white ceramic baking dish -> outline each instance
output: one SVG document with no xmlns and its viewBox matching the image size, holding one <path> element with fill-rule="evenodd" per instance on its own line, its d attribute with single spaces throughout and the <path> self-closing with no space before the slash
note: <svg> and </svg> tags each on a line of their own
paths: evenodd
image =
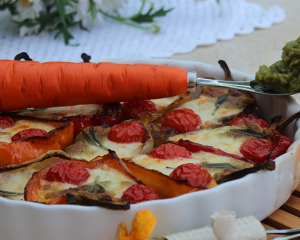
<svg viewBox="0 0 300 240">
<path fill-rule="evenodd" d="M 62 205 L 50 206 L 29 202 L 8 200 L 0 197 L 0 240 L 110 240 L 117 239 L 117 227 L 120 222 L 126 222 L 130 232 L 134 217 L 139 210 L 148 209 L 156 216 L 157 223 L 152 236 L 157 237 L 181 231 L 197 228 L 209 224 L 210 216 L 217 210 L 234 210 L 238 218 L 251 215 L 261 220 L 268 216 L 285 202 L 299 183 L 300 159 L 299 120 L 289 125 L 285 133 L 294 141 L 287 153 L 276 159 L 276 169 L 272 171 L 263 171 L 248 175 L 241 179 L 222 184 L 212 189 L 193 193 L 166 200 L 159 200 L 132 205 L 130 210 L 125 211 L 117 210 L 112 210 L 96 207 L 88 207 L 69 205 Z M 277 115 L 288 116 L 300 110 L 300 107 L 292 97 L 271 97 L 260 95 L 255 95 L 260 111 L 260 116 L 268 120 Z M 196 71 L 199 77 L 212 77 L 218 79 L 224 79 L 224 71 L 218 66 L 213 66 L 198 62 L 191 62 L 168 60 L 139 60 L 109 60 L 114 62 L 125 63 L 151 63 L 176 66 L 191 71 Z M 233 80 L 252 80 L 254 76 L 232 70 Z"/>
</svg>

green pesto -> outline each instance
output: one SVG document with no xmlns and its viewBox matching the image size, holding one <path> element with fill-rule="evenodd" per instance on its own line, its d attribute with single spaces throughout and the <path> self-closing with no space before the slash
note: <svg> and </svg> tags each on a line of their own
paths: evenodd
<svg viewBox="0 0 300 240">
<path fill-rule="evenodd" d="M 260 66 L 259 70 L 256 74 L 255 78 L 255 82 L 260 86 L 269 89 L 273 89 L 279 92 L 300 92 L 300 36 L 297 40 L 289 42 L 282 48 L 283 52 L 281 57 L 282 59 L 276 62 L 269 67 L 265 65 Z"/>
</svg>

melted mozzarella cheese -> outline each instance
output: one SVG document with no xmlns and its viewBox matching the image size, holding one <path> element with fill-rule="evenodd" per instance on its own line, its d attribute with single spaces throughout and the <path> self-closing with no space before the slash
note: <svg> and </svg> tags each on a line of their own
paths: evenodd
<svg viewBox="0 0 300 240">
<path fill-rule="evenodd" d="M 68 149 L 63 150 L 72 158 L 89 161 L 97 157 L 98 156 L 103 156 L 107 154 L 108 154 L 108 150 L 104 148 L 96 146 L 86 143 L 86 144 L 76 147 L 76 150 L 68 151 Z M 73 144 L 76 145 L 76 144 L 77 143 Z"/>
<path fill-rule="evenodd" d="M 131 186 L 137 183 L 130 178 L 117 170 L 108 166 L 109 165 L 104 165 L 99 169 L 93 169 L 89 171 L 91 175 L 87 181 L 83 184 L 92 184 L 94 183 L 96 178 L 98 177 L 100 186 L 103 186 L 106 191 L 111 197 L 120 198 L 125 190 L 126 190 Z"/>
<path fill-rule="evenodd" d="M 183 164 L 192 163 L 201 165 L 202 164 L 206 164 L 227 163 L 237 168 L 241 169 L 254 166 L 252 164 L 225 156 L 216 155 L 211 153 L 200 152 L 198 153 L 194 153 L 191 158 L 187 159 L 186 158 L 182 159 L 178 159 L 168 160 L 153 158 L 146 155 L 141 155 L 131 159 L 133 162 L 148 169 L 156 170 L 164 174 L 169 176 L 174 169 Z M 222 172 L 225 169 L 219 168 L 206 168 L 209 173 L 213 176 L 214 174 Z"/>
<path fill-rule="evenodd" d="M 111 141 L 105 136 L 106 137 L 101 137 L 100 140 L 102 146 L 97 146 L 87 143 L 82 146 L 81 147 L 79 142 L 78 147 L 75 152 L 74 150 L 70 151 L 66 150 L 66 154 L 67 152 L 72 158 L 81 159 L 89 161 L 93 159 L 98 156 L 103 156 L 107 154 L 108 154 L 108 149 L 115 151 L 120 158 L 127 158 L 139 155 L 140 154 L 146 152 L 143 152 L 144 148 L 145 144 L 149 144 L 147 142 L 145 143 L 136 142 L 132 143 L 116 143 Z M 144 150 L 148 152 L 148 148 Z M 74 145 L 76 144 L 75 142 Z"/>
<path fill-rule="evenodd" d="M 35 128 L 36 129 L 42 129 L 48 132 L 56 128 L 51 124 L 46 122 L 42 122 L 26 120 L 19 120 L 15 122 L 15 123 L 12 127 L 1 129 L 0 130 L 0 141 L 2 142 L 11 143 L 11 137 L 17 133 L 23 130 Z"/>
<path fill-rule="evenodd" d="M 116 143 L 109 140 L 108 139 L 107 137 L 103 138 L 102 139 L 101 144 L 106 148 L 116 151 L 117 155 L 121 158 L 126 158 L 138 155 L 143 147 L 144 145 L 144 144 L 140 142 L 128 143 Z"/>
<path fill-rule="evenodd" d="M 106 193 L 112 197 L 116 198 L 120 198 L 125 190 L 136 183 L 129 177 L 119 171 L 104 164 L 100 168 L 94 169 L 88 169 L 90 176 L 82 185 L 94 185 L 97 177 L 98 177 L 99 182 L 96 183 L 99 184 L 105 189 Z M 41 183 L 42 189 L 39 194 L 43 199 L 47 199 L 47 195 L 60 191 L 62 191 L 71 188 L 77 188 L 78 186 L 73 184 L 58 182 L 54 182 L 41 179 Z"/>
<path fill-rule="evenodd" d="M 178 96 L 174 96 L 174 97 L 165 98 L 150 100 L 153 102 L 154 102 L 158 109 L 159 110 L 165 108 L 171 104 L 172 103 L 179 98 Z"/>
<path fill-rule="evenodd" d="M 202 95 L 197 99 L 193 100 L 192 100 L 181 105 L 178 109 L 187 108 L 193 110 L 196 114 L 200 116 L 202 123 L 203 126 L 206 127 L 218 124 L 221 119 L 226 117 L 233 116 L 235 116 L 244 110 L 236 107 L 221 105 L 216 109 L 216 104 L 217 98 L 213 98 L 208 96 Z"/>
<path fill-rule="evenodd" d="M 50 163 L 58 158 L 52 157 L 54 158 L 49 158 L 40 162 L 34 163 L 22 168 L 15 169 L 13 170 L 0 172 L 0 190 L 5 191 L 18 193 L 22 193 L 22 195 L 15 196 L 9 197 L 12 199 L 16 199 L 23 200 L 24 198 L 24 194 L 23 196 L 25 186 L 31 177 L 33 173 L 41 169 L 46 166 Z"/>
<path fill-rule="evenodd" d="M 245 142 L 252 137 L 244 135 L 239 135 L 229 134 L 230 130 L 239 128 L 241 127 L 235 126 L 224 126 L 219 128 L 207 129 L 203 129 L 182 134 L 181 134 L 168 138 L 168 141 L 177 141 L 181 139 L 187 140 L 204 145 L 209 146 L 220 149 L 228 153 L 234 154 L 239 156 L 243 156 L 240 151 L 240 148 L 244 142 Z"/>
</svg>

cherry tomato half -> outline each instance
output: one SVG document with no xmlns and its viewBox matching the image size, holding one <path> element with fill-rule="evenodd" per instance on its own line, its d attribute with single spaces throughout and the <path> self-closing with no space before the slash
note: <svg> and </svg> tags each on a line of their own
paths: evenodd
<svg viewBox="0 0 300 240">
<path fill-rule="evenodd" d="M 276 131 L 274 131 L 275 136 L 277 140 L 276 146 L 274 148 L 270 156 L 270 159 L 273 160 L 279 156 L 285 153 L 286 153 L 287 149 L 289 148 L 291 144 L 291 140 L 287 137 L 283 135 Z"/>
<path fill-rule="evenodd" d="M 121 114 L 123 118 L 128 119 L 135 119 L 139 118 L 152 114 L 157 111 L 157 107 L 154 102 L 153 102 L 150 100 L 133 100 L 135 101 L 124 102 L 122 105 Z"/>
<path fill-rule="evenodd" d="M 166 143 L 168 144 L 163 144 L 158 147 L 154 148 L 149 154 L 148 156 L 155 158 L 163 159 L 168 160 L 182 158 L 191 158 L 191 153 L 185 148 L 172 143 Z"/>
<path fill-rule="evenodd" d="M 176 179 L 181 180 L 187 180 L 188 184 L 195 187 L 202 187 L 204 188 L 212 179 L 212 178 L 209 172 L 204 168 L 200 165 L 191 163 L 186 163 L 188 164 L 183 164 L 174 169 L 169 176 Z"/>
<path fill-rule="evenodd" d="M 120 143 L 126 143 L 141 142 L 145 142 L 146 140 L 146 136 L 145 131 L 142 125 L 137 121 L 131 121 L 129 122 L 123 122 L 119 124 L 114 125 L 110 130 L 108 135 L 108 139 L 113 142 Z"/>
<path fill-rule="evenodd" d="M 244 157 L 253 161 L 257 163 L 258 164 L 262 164 L 268 161 L 271 153 L 275 146 L 275 143 L 272 142 L 265 139 L 251 139 L 247 141 L 241 146 L 240 151 L 243 155 Z"/>
<path fill-rule="evenodd" d="M 81 116 L 77 115 L 79 116 L 74 116 L 67 119 L 71 119 L 69 120 L 72 121 L 74 130 L 74 137 L 76 137 L 81 131 L 81 129 L 92 126 L 96 126 L 97 124 L 94 116 Z"/>
<path fill-rule="evenodd" d="M 121 112 L 121 104 L 119 103 L 115 103 L 111 104 L 103 104 L 97 112 L 96 114 L 92 115 L 78 115 L 70 117 L 65 118 L 73 122 L 74 130 L 74 137 L 76 137 L 81 131 L 81 129 L 92 126 L 98 126 L 105 123 L 109 124 L 111 126 L 115 125 L 120 119 L 121 117 L 120 110 Z"/>
<path fill-rule="evenodd" d="M 10 117 L 6 116 L 0 116 L 0 129 L 4 129 L 10 127 L 12 127 L 14 124 L 14 122 Z"/>
<path fill-rule="evenodd" d="M 146 185 L 134 184 L 126 190 L 124 192 L 121 198 L 122 199 L 130 200 L 130 203 L 133 204 L 146 201 L 153 200 L 161 199 L 162 198 L 158 192 L 154 189 L 147 186 Z"/>
<path fill-rule="evenodd" d="M 230 126 L 237 125 L 241 125 L 245 120 L 249 120 L 250 122 L 255 123 L 262 127 L 263 128 L 268 128 L 269 126 L 264 120 L 252 115 L 241 115 L 243 116 L 236 117 L 231 120 L 230 125 Z"/>
<path fill-rule="evenodd" d="M 82 183 L 86 181 L 90 176 L 89 172 L 88 171 L 82 164 L 74 162 L 64 162 L 56 164 L 50 168 L 45 176 L 45 180 L 53 182 L 59 182 L 73 184 L 78 186 Z"/>
<path fill-rule="evenodd" d="M 121 117 L 121 104 L 119 103 L 112 103 L 108 104 L 104 104 L 102 105 L 102 109 L 98 111 L 96 115 L 97 125 L 99 125 L 105 123 L 109 124 L 111 126 L 115 125 L 120 119 Z"/>
<path fill-rule="evenodd" d="M 189 109 L 176 109 L 171 112 L 165 116 L 162 122 L 162 127 L 168 127 L 172 128 L 178 133 L 183 133 L 195 130 L 199 128 L 201 124 L 201 120 L 199 115 L 195 114 L 193 110 Z"/>
<path fill-rule="evenodd" d="M 17 133 L 11 137 L 11 140 L 12 142 L 19 141 L 26 138 L 36 136 L 46 136 L 48 134 L 47 131 L 46 131 L 42 129 L 27 129 L 23 130 Z"/>
</svg>

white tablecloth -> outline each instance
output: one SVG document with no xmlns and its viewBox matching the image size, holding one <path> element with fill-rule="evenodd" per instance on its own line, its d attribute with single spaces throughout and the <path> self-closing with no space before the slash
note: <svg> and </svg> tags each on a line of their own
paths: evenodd
<svg viewBox="0 0 300 240">
<path fill-rule="evenodd" d="M 260 5 L 250 2 L 242 0 L 221 0 L 219 5 L 215 0 L 196 1 L 194 0 L 153 0 L 156 8 L 163 6 L 167 9 L 173 7 L 175 8 L 164 17 L 156 18 L 162 28 L 160 34 L 155 34 L 126 25 L 104 17 L 104 23 L 87 31 L 76 28 L 71 29 L 71 33 L 75 36 L 75 40 L 71 42 L 74 44 L 78 43 L 78 46 L 66 46 L 62 38 L 53 39 L 54 33 L 45 32 L 37 36 L 32 36 L 18 37 L 18 30 L 7 11 L 0 12 L 0 59 L 13 59 L 16 54 L 24 51 L 28 53 L 32 59 L 43 62 L 48 61 L 81 61 L 80 55 L 84 52 L 92 56 L 92 61 L 110 58 L 166 58 L 170 57 L 176 53 L 186 53 L 191 51 L 197 46 L 215 44 L 219 41 L 226 41 L 232 39 L 236 34 L 240 34 L 244 35 L 252 33 L 256 28 L 269 28 L 274 24 L 284 21 L 285 17 L 285 12 L 283 8 L 274 5 L 267 9 L 263 9 Z M 128 15 L 133 14 L 138 9 L 137 0 L 129 0 L 123 12 Z"/>
</svg>

